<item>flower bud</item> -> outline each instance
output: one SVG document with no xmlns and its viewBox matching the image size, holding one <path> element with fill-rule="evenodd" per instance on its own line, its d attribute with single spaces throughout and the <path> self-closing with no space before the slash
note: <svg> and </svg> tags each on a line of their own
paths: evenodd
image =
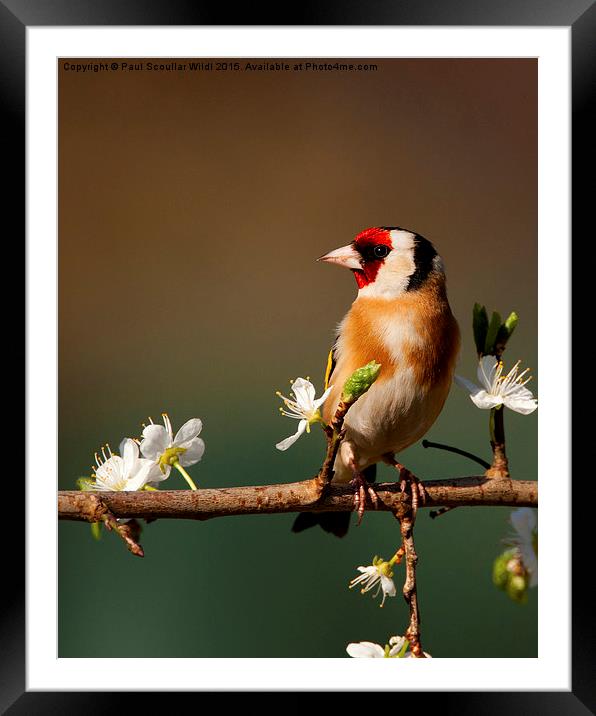
<svg viewBox="0 0 596 716">
<path fill-rule="evenodd" d="M 515 312 L 511 312 L 507 319 L 505 321 L 500 327 L 496 338 L 494 348 L 501 354 L 505 348 L 508 341 L 516 327 L 519 321 L 519 317 Z"/>
<path fill-rule="evenodd" d="M 508 550 L 497 557 L 494 562 L 493 567 L 493 575 L 492 573 L 493 583 L 500 589 L 505 590 L 509 579 L 509 573 L 507 567 L 511 559 L 514 558 L 515 554 L 514 550 Z"/>
<path fill-rule="evenodd" d="M 82 491 L 91 491 L 95 489 L 90 478 L 84 477 L 80 477 L 76 480 L 77 488 Z"/>
<path fill-rule="evenodd" d="M 513 575 L 509 581 L 506 590 L 506 592 L 511 599 L 519 603 L 523 603 L 527 602 L 528 596 L 527 594 L 528 590 L 528 581 L 526 575 Z"/>
<path fill-rule="evenodd" d="M 355 371 L 345 382 L 341 398 L 345 402 L 353 402 L 366 393 L 378 377 L 381 367 L 374 359 L 372 361 Z"/>
<path fill-rule="evenodd" d="M 502 320 L 500 314 L 495 311 L 492 314 L 490 322 L 488 326 L 483 353 L 485 355 L 489 355 L 494 354 L 497 336 L 502 324 Z"/>
<path fill-rule="evenodd" d="M 509 549 L 497 557 L 493 565 L 493 584 L 503 591 L 514 601 L 520 603 L 525 603 L 528 597 L 529 579 L 529 575 L 520 558 L 518 551 L 514 549 Z"/>
<path fill-rule="evenodd" d="M 483 353 L 486 340 L 486 336 L 488 328 L 488 318 L 486 308 L 475 302 L 473 312 L 473 331 L 475 343 L 478 355 L 482 355 Z"/>
</svg>

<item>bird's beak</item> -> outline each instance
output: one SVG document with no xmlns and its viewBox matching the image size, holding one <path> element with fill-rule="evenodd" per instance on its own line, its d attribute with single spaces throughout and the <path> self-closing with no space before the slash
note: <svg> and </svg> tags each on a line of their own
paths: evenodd
<svg viewBox="0 0 596 716">
<path fill-rule="evenodd" d="M 353 270 L 361 270 L 362 266 L 361 262 L 362 258 L 358 252 L 354 249 L 352 245 L 346 245 L 330 252 L 318 258 L 317 261 L 322 261 L 337 264 Z"/>
</svg>

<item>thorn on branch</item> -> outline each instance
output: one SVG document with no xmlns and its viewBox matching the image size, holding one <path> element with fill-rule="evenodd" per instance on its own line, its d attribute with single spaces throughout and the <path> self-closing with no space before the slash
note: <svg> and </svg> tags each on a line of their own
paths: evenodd
<svg viewBox="0 0 596 716">
<path fill-rule="evenodd" d="M 429 514 L 430 518 L 433 519 L 433 520 L 454 509 L 456 509 L 456 505 L 451 507 L 444 507 L 440 508 L 437 510 L 431 510 Z"/>
</svg>

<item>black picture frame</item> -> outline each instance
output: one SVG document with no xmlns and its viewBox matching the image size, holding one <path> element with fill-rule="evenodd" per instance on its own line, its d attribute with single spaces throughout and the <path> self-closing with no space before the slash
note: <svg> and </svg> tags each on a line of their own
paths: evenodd
<svg viewBox="0 0 596 716">
<path fill-rule="evenodd" d="M 595 84 L 596 48 L 596 7 L 593 0 L 442 0 L 372 0 L 368 3 L 308 0 L 299 6 L 292 5 L 292 18 L 284 14 L 284 5 L 252 4 L 233 8 L 234 23 L 230 23 L 230 7 L 222 3 L 179 0 L 0 0 L 0 86 L 4 124 L 5 168 L 4 211 L 12 215 L 16 235 L 25 231 L 25 99 L 26 29 L 30 26 L 142 25 L 364 25 L 570 26 L 572 41 L 572 174 L 574 191 L 572 201 L 573 227 L 587 226 L 593 198 L 591 170 L 592 127 L 587 118 Z M 433 700 L 443 713 L 474 714 L 565 714 L 570 716 L 591 713 L 596 708 L 592 632 L 593 617 L 587 600 L 581 602 L 582 578 L 589 569 L 581 552 L 581 544 L 588 544 L 591 503 L 583 489 L 592 477 L 587 476 L 580 496 L 576 489 L 573 501 L 572 691 L 568 692 L 405 692 L 397 695 L 396 709 Z M 24 561 L 14 560 L 4 563 L 5 604 L 0 617 L 0 706 L 5 714 L 96 714 L 114 707 L 138 709 L 140 694 L 99 692 L 29 692 L 25 690 L 25 598 Z M 24 491 L 15 473 L 3 486 L 4 500 L 10 500 L 12 517 L 18 521 L 4 545 L 14 555 L 19 553 L 18 538 L 23 523 L 16 504 L 24 504 Z M 152 706 L 157 708 L 163 698 L 172 699 L 172 694 L 151 694 Z M 558 635 L 553 635 L 553 649 L 557 648 Z"/>
</svg>

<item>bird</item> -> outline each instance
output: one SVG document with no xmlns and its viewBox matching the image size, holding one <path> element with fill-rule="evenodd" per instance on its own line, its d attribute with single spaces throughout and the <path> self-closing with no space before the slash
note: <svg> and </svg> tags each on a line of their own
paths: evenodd
<svg viewBox="0 0 596 716">
<path fill-rule="evenodd" d="M 347 268 L 354 274 L 358 290 L 356 298 L 338 327 L 336 339 L 330 352 L 325 379 L 325 387 L 333 386 L 324 404 L 322 417 L 328 425 L 336 412 L 345 382 L 354 371 L 373 360 L 382 365 L 379 376 L 366 393 L 349 409 L 344 422 L 345 433 L 333 467 L 332 484 L 352 483 L 355 487 L 355 500 L 361 520 L 367 493 L 376 506 L 376 496 L 369 483 L 374 481 L 377 463 L 389 463 L 400 470 L 400 478 L 413 477 L 394 457 L 422 438 L 432 426 L 443 408 L 451 386 L 460 347 L 460 329 L 448 302 L 444 262 L 431 242 L 416 232 L 396 226 L 369 227 L 357 234 L 351 243 L 321 256 L 318 261 Z M 318 524 L 326 531 L 341 537 L 347 534 L 351 513 L 314 513 L 302 512 L 295 520 L 292 531 L 299 532 Z"/>
</svg>

